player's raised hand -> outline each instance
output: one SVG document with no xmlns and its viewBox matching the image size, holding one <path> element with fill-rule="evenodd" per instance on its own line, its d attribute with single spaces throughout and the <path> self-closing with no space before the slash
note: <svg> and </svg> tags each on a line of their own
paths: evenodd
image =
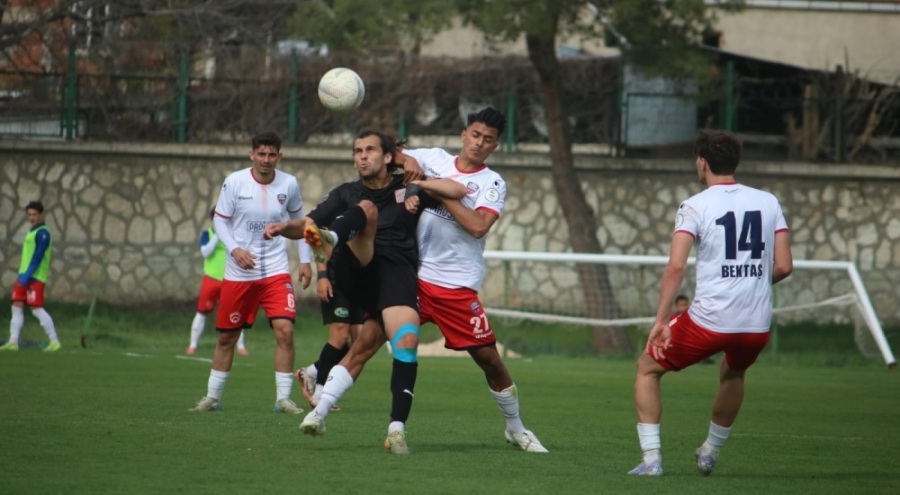
<svg viewBox="0 0 900 495">
<path fill-rule="evenodd" d="M 286 222 L 276 222 L 267 224 L 263 232 L 263 236 L 266 240 L 270 240 L 278 236 L 282 235 L 286 227 Z"/>
<path fill-rule="evenodd" d="M 232 251 L 231 255 L 240 268 L 249 270 L 255 268 L 255 260 L 256 256 L 242 248 L 238 247 Z"/>
<path fill-rule="evenodd" d="M 648 337 L 647 345 L 646 347 L 652 357 L 656 359 L 665 359 L 665 351 L 671 347 L 671 330 L 667 322 L 656 322 L 652 328 Z"/>
<path fill-rule="evenodd" d="M 416 159 L 405 154 L 405 160 L 403 164 L 404 174 L 404 184 L 408 184 L 412 181 L 422 179 L 424 176 L 424 171 Z"/>
</svg>

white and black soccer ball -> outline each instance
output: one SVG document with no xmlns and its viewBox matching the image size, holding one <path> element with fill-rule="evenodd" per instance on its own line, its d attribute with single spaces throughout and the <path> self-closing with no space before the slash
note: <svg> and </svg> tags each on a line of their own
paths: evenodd
<svg viewBox="0 0 900 495">
<path fill-rule="evenodd" d="M 320 80 L 318 87 L 318 95 L 321 102 L 328 109 L 338 112 L 344 112 L 358 108 L 365 97 L 365 85 L 357 73 L 347 68 L 339 67 L 327 71 Z"/>
</svg>

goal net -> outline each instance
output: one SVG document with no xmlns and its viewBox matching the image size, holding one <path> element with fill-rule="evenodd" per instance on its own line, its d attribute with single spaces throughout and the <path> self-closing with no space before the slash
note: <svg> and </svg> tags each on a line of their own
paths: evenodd
<svg viewBox="0 0 900 495">
<path fill-rule="evenodd" d="M 550 323 L 608 327 L 650 326 L 654 322 L 661 276 L 668 261 L 666 256 L 496 251 L 486 251 L 486 276 L 480 295 L 486 310 L 492 316 Z M 857 269 L 851 262 L 795 260 L 792 275 L 774 287 L 773 325 L 787 325 L 798 323 L 853 328 L 855 345 L 867 357 L 881 356 L 889 366 L 895 366 L 895 360 Z M 691 299 L 695 282 L 694 259 L 690 258 L 681 291 Z M 590 290 L 585 289 L 585 283 L 592 285 Z"/>
</svg>

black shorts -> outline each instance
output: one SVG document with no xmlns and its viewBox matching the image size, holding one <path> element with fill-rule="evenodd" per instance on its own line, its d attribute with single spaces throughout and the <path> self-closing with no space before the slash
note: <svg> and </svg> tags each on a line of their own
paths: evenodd
<svg viewBox="0 0 900 495">
<path fill-rule="evenodd" d="M 358 272 L 361 268 L 355 256 L 347 249 L 347 255 L 336 250 L 328 264 L 328 279 L 331 283 L 331 290 L 334 295 L 328 302 L 320 302 L 322 309 L 322 323 L 327 325 L 333 323 L 348 323 L 352 325 L 362 324 L 365 319 L 365 311 L 359 303 L 354 306 L 354 299 L 358 299 L 353 282 L 354 274 Z"/>
<path fill-rule="evenodd" d="M 329 263 L 329 275 L 336 297 L 339 291 L 346 299 L 350 315 L 355 319 L 359 314 L 360 322 L 370 318 L 381 320 L 381 310 L 394 306 L 408 306 L 419 312 L 417 290 L 418 286 L 417 269 L 417 256 L 412 258 L 394 255 L 380 256 L 376 253 L 371 262 L 363 268 L 351 250 L 347 249 L 341 252 L 333 267 Z"/>
<path fill-rule="evenodd" d="M 357 259 L 348 248 L 339 248 L 334 251 L 332 258 L 327 265 L 328 278 L 332 286 L 333 297 L 327 302 L 320 302 L 323 324 L 338 323 L 360 324 L 364 322 L 365 311 L 361 303 L 361 299 L 363 295 L 362 288 L 357 279 L 358 274 L 365 272 Z"/>
<path fill-rule="evenodd" d="M 379 313 L 386 308 L 396 306 L 407 306 L 413 308 L 417 313 L 419 310 L 417 293 L 418 283 L 417 273 L 418 257 L 413 258 L 394 255 L 390 256 L 379 256 L 377 251 L 369 268 L 377 270 L 377 277 L 373 280 L 372 293 L 377 296 L 374 302 L 374 308 Z"/>
</svg>

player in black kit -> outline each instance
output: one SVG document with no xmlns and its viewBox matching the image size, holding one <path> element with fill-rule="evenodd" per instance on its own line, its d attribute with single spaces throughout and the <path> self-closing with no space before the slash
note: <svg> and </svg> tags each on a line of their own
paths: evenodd
<svg viewBox="0 0 900 495">
<path fill-rule="evenodd" d="M 366 363 L 385 341 L 390 341 L 394 356 L 391 381 L 392 409 L 385 449 L 396 454 L 410 453 L 405 437 L 405 424 L 411 408 L 417 371 L 417 352 L 419 323 L 417 297 L 418 250 L 416 240 L 416 229 L 419 213 L 433 201 L 428 195 L 459 199 L 465 195 L 465 186 L 449 179 L 413 181 L 422 192 L 418 213 L 406 212 L 405 201 L 408 192 L 403 175 L 391 173 L 399 166 L 393 161 L 397 146 L 393 138 L 381 132 L 368 130 L 360 133 L 354 141 L 353 158 L 361 180 L 336 186 L 306 217 L 268 226 L 265 233 L 268 237 L 279 235 L 296 239 L 303 236 L 314 250 L 317 263 L 326 262 L 336 248 L 339 263 L 348 263 L 350 269 L 340 271 L 352 275 L 352 280 L 335 280 L 352 302 L 353 307 L 362 308 L 367 314 L 362 331 L 340 363 L 332 368 L 316 408 L 306 416 L 299 428 L 306 434 L 320 435 L 325 433 L 325 420 L 333 405 L 350 389 Z M 418 166 L 407 162 L 406 167 Z"/>
</svg>

